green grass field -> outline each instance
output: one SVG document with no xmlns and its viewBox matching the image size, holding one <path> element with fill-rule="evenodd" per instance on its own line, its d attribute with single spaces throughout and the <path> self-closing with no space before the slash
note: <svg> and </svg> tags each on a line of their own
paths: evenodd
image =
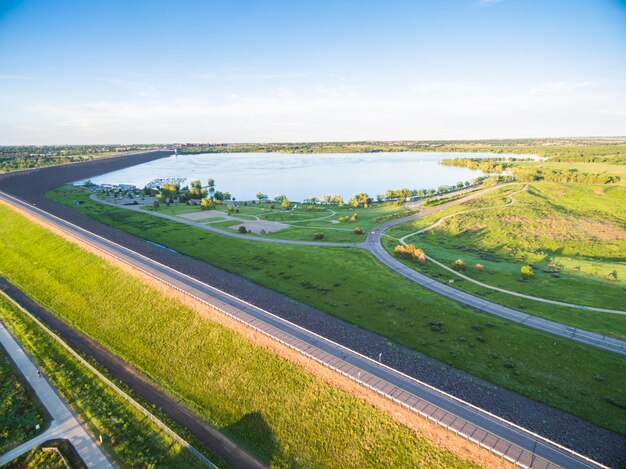
<svg viewBox="0 0 626 469">
<path fill-rule="evenodd" d="M 332 205 L 313 205 L 314 209 L 309 209 L 307 204 L 294 204 L 290 210 L 281 210 L 279 204 L 273 203 L 248 204 L 240 204 L 238 208 L 239 212 L 232 212 L 231 217 L 249 220 L 260 219 L 288 224 L 292 226 L 283 230 L 266 234 L 248 234 L 252 237 L 263 237 L 288 240 L 357 243 L 365 240 L 365 234 L 361 235 L 355 234 L 354 229 L 359 226 L 365 233 L 391 217 L 401 217 L 412 213 L 408 208 L 390 203 L 374 204 L 368 208 Z M 201 211 L 199 206 L 188 205 L 177 203 L 168 206 L 162 205 L 158 207 L 147 205 L 142 207 L 148 212 L 157 212 L 172 216 L 177 216 Z M 209 222 L 212 227 L 228 228 L 239 223 L 207 218 L 194 221 Z M 216 205 L 214 210 L 227 214 L 227 204 Z M 320 239 L 314 239 L 315 233 L 323 233 L 324 237 Z"/>
<path fill-rule="evenodd" d="M 35 323 L 4 298 L 0 298 L 0 316 L 5 324 L 34 358 L 55 387 L 72 409 L 86 424 L 93 434 L 103 436 L 104 450 L 122 467 L 144 467 L 160 463 L 168 467 L 185 468 L 192 466 L 204 467 L 197 458 L 174 441 L 135 409 L 124 399 L 115 393 L 96 376 L 63 348 Z M 219 457 L 209 454 L 210 459 L 218 463 L 223 463 Z"/>
<path fill-rule="evenodd" d="M 0 256 L 0 272 L 38 301 L 139 368 L 209 421 L 267 463 L 283 467 L 372 467 L 389 466 L 470 467 L 450 453 L 434 446 L 371 406 L 319 380 L 311 374 L 263 349 L 254 346 L 239 334 L 212 322 L 138 280 L 25 219 L 4 206 L 0 206 L 0 247 L 6 255 Z"/>
<path fill-rule="evenodd" d="M 456 259 L 462 258 L 468 267 L 463 273 L 479 281 L 510 290 L 560 301 L 613 309 L 626 309 L 626 188 L 612 186 L 577 185 L 541 182 L 532 184 L 527 191 L 515 195 L 515 204 L 508 207 L 459 215 L 449 219 L 430 231 L 411 237 L 406 240 L 422 248 L 435 259 L 451 266 Z M 442 215 L 436 214 L 416 222 L 395 227 L 389 234 L 399 236 L 434 223 Z M 530 281 L 520 282 L 520 267 L 531 263 L 535 268 L 535 275 Z M 626 316 L 613 316 L 617 328 L 626 328 Z M 541 306 L 529 300 L 527 308 L 533 311 Z M 486 268 L 481 272 L 472 267 L 479 263 Z M 615 280 L 608 280 L 609 273 L 614 273 Z M 591 319 L 588 324 L 593 328 L 593 316 L 587 315 Z"/>
<path fill-rule="evenodd" d="M 28 385 L 19 374 L 6 351 L 0 345 L 0 454 L 1 454 L 25 441 L 30 439 L 45 430 L 50 420 L 49 416 Z M 40 430 L 36 429 L 36 424 L 40 424 Z"/>
<path fill-rule="evenodd" d="M 621 384 L 626 368 L 626 361 L 619 356 L 509 323 L 459 305 L 418 286 L 383 267 L 365 251 L 355 249 L 274 245 L 233 239 L 190 227 L 181 228 L 178 223 L 99 204 L 90 200 L 80 189 L 64 186 L 50 195 L 69 205 L 77 198 L 86 201 L 76 208 L 100 221 L 218 266 L 372 331 L 492 382 L 580 416 L 590 421 L 626 434 L 626 410 L 611 402 L 626 402 L 626 390 Z M 442 323 L 441 330 L 434 330 L 432 324 Z M 598 381 L 594 376 L 603 376 L 603 382 Z"/>
<path fill-rule="evenodd" d="M 49 469 L 67 469 L 62 457 L 58 453 L 51 451 L 44 451 L 41 447 L 37 447 L 26 454 L 18 458 L 7 465 L 5 469 L 38 469 L 42 468 Z M 71 467 L 74 469 L 75 465 Z"/>
</svg>

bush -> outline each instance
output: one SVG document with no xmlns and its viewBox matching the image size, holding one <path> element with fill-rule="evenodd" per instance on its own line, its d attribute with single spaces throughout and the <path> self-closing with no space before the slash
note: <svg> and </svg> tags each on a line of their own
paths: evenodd
<svg viewBox="0 0 626 469">
<path fill-rule="evenodd" d="M 478 262 L 475 266 L 475 270 L 480 272 L 484 271 L 484 265 L 479 263 Z"/>
<path fill-rule="evenodd" d="M 394 253 L 399 256 L 411 259 L 416 260 L 421 263 L 426 263 L 426 257 L 425 252 L 421 249 L 417 248 L 412 244 L 405 246 L 401 245 L 397 245 L 394 249 Z"/>
<path fill-rule="evenodd" d="M 242 226 L 239 226 L 238 231 L 239 233 L 244 234 L 248 233 L 248 231 L 244 225 L 240 225 Z"/>
<path fill-rule="evenodd" d="M 357 218 L 358 218 L 358 214 L 356 213 L 352 215 L 350 219 L 351 222 L 356 222 Z"/>
<path fill-rule="evenodd" d="M 324 233 L 319 232 L 314 234 L 313 237 L 314 240 L 319 240 L 324 239 L 325 236 Z"/>
<path fill-rule="evenodd" d="M 534 272 L 531 266 L 527 265 L 525 265 L 521 267 L 521 274 L 523 279 L 529 279 L 533 277 L 534 276 Z"/>
<path fill-rule="evenodd" d="M 466 269 L 465 268 L 465 263 L 462 259 L 457 259 L 454 263 L 453 265 L 453 269 L 459 271 Z"/>
<path fill-rule="evenodd" d="M 358 235 L 363 234 L 363 231 L 361 227 L 355 227 L 354 232 L 354 233 Z"/>
<path fill-rule="evenodd" d="M 215 200 L 210 198 L 202 198 L 200 204 L 201 210 L 210 210 L 214 208 L 215 204 Z"/>
</svg>

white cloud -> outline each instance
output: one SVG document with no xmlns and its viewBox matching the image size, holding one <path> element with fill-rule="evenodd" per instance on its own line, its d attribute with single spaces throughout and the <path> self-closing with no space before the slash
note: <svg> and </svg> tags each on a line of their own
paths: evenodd
<svg viewBox="0 0 626 469">
<path fill-rule="evenodd" d="M 161 97 L 130 96 L 126 99 L 86 101 L 78 104 L 42 104 L 29 107 L 23 122 L 11 120 L 0 126 L 0 141 L 4 143 L 127 142 L 218 141 L 222 142 L 251 141 L 284 141 L 394 139 L 448 139 L 526 137 L 623 134 L 626 127 L 626 100 L 620 96 L 599 93 L 587 82 L 539 84 L 523 88 L 507 87 L 492 87 L 480 84 L 457 82 L 418 83 L 405 90 L 372 89 L 320 85 L 301 92 L 286 88 L 277 88 L 256 94 L 230 93 L 208 97 L 172 95 Z M 26 125 L 34 119 L 36 115 L 37 127 Z"/>
</svg>

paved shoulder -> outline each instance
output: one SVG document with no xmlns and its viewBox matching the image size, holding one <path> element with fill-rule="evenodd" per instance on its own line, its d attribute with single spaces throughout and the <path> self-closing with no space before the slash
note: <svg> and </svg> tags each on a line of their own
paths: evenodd
<svg viewBox="0 0 626 469">
<path fill-rule="evenodd" d="M 45 433 L 0 456 L 0 466 L 24 454 L 45 441 L 54 438 L 64 438 L 69 440 L 76 450 L 81 458 L 88 468 L 109 468 L 113 467 L 100 448 L 78 421 L 72 412 L 46 379 L 21 346 L 13 337 L 0 321 L 0 342 L 35 392 L 38 398 L 50 414 L 52 418 L 51 426 Z"/>
</svg>

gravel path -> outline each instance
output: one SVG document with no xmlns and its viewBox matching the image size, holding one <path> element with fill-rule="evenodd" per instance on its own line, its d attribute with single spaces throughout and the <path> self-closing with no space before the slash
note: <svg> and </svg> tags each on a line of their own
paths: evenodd
<svg viewBox="0 0 626 469">
<path fill-rule="evenodd" d="M 506 389 L 499 387 L 425 356 L 399 344 L 388 345 L 389 339 L 361 328 L 236 275 L 195 259 L 154 246 L 134 236 L 101 223 L 72 209 L 45 197 L 46 192 L 65 183 L 155 159 L 167 155 L 145 154 L 142 162 L 133 157 L 111 161 L 96 161 L 69 166 L 64 168 L 54 167 L 11 175 L 0 175 L 0 189 L 32 203 L 43 209 L 182 272 L 214 286 L 372 358 L 377 358 L 379 352 L 383 351 L 386 364 L 528 429 L 613 467 L 626 467 L 626 437 L 598 427 L 570 414 L 537 402 Z"/>
</svg>

